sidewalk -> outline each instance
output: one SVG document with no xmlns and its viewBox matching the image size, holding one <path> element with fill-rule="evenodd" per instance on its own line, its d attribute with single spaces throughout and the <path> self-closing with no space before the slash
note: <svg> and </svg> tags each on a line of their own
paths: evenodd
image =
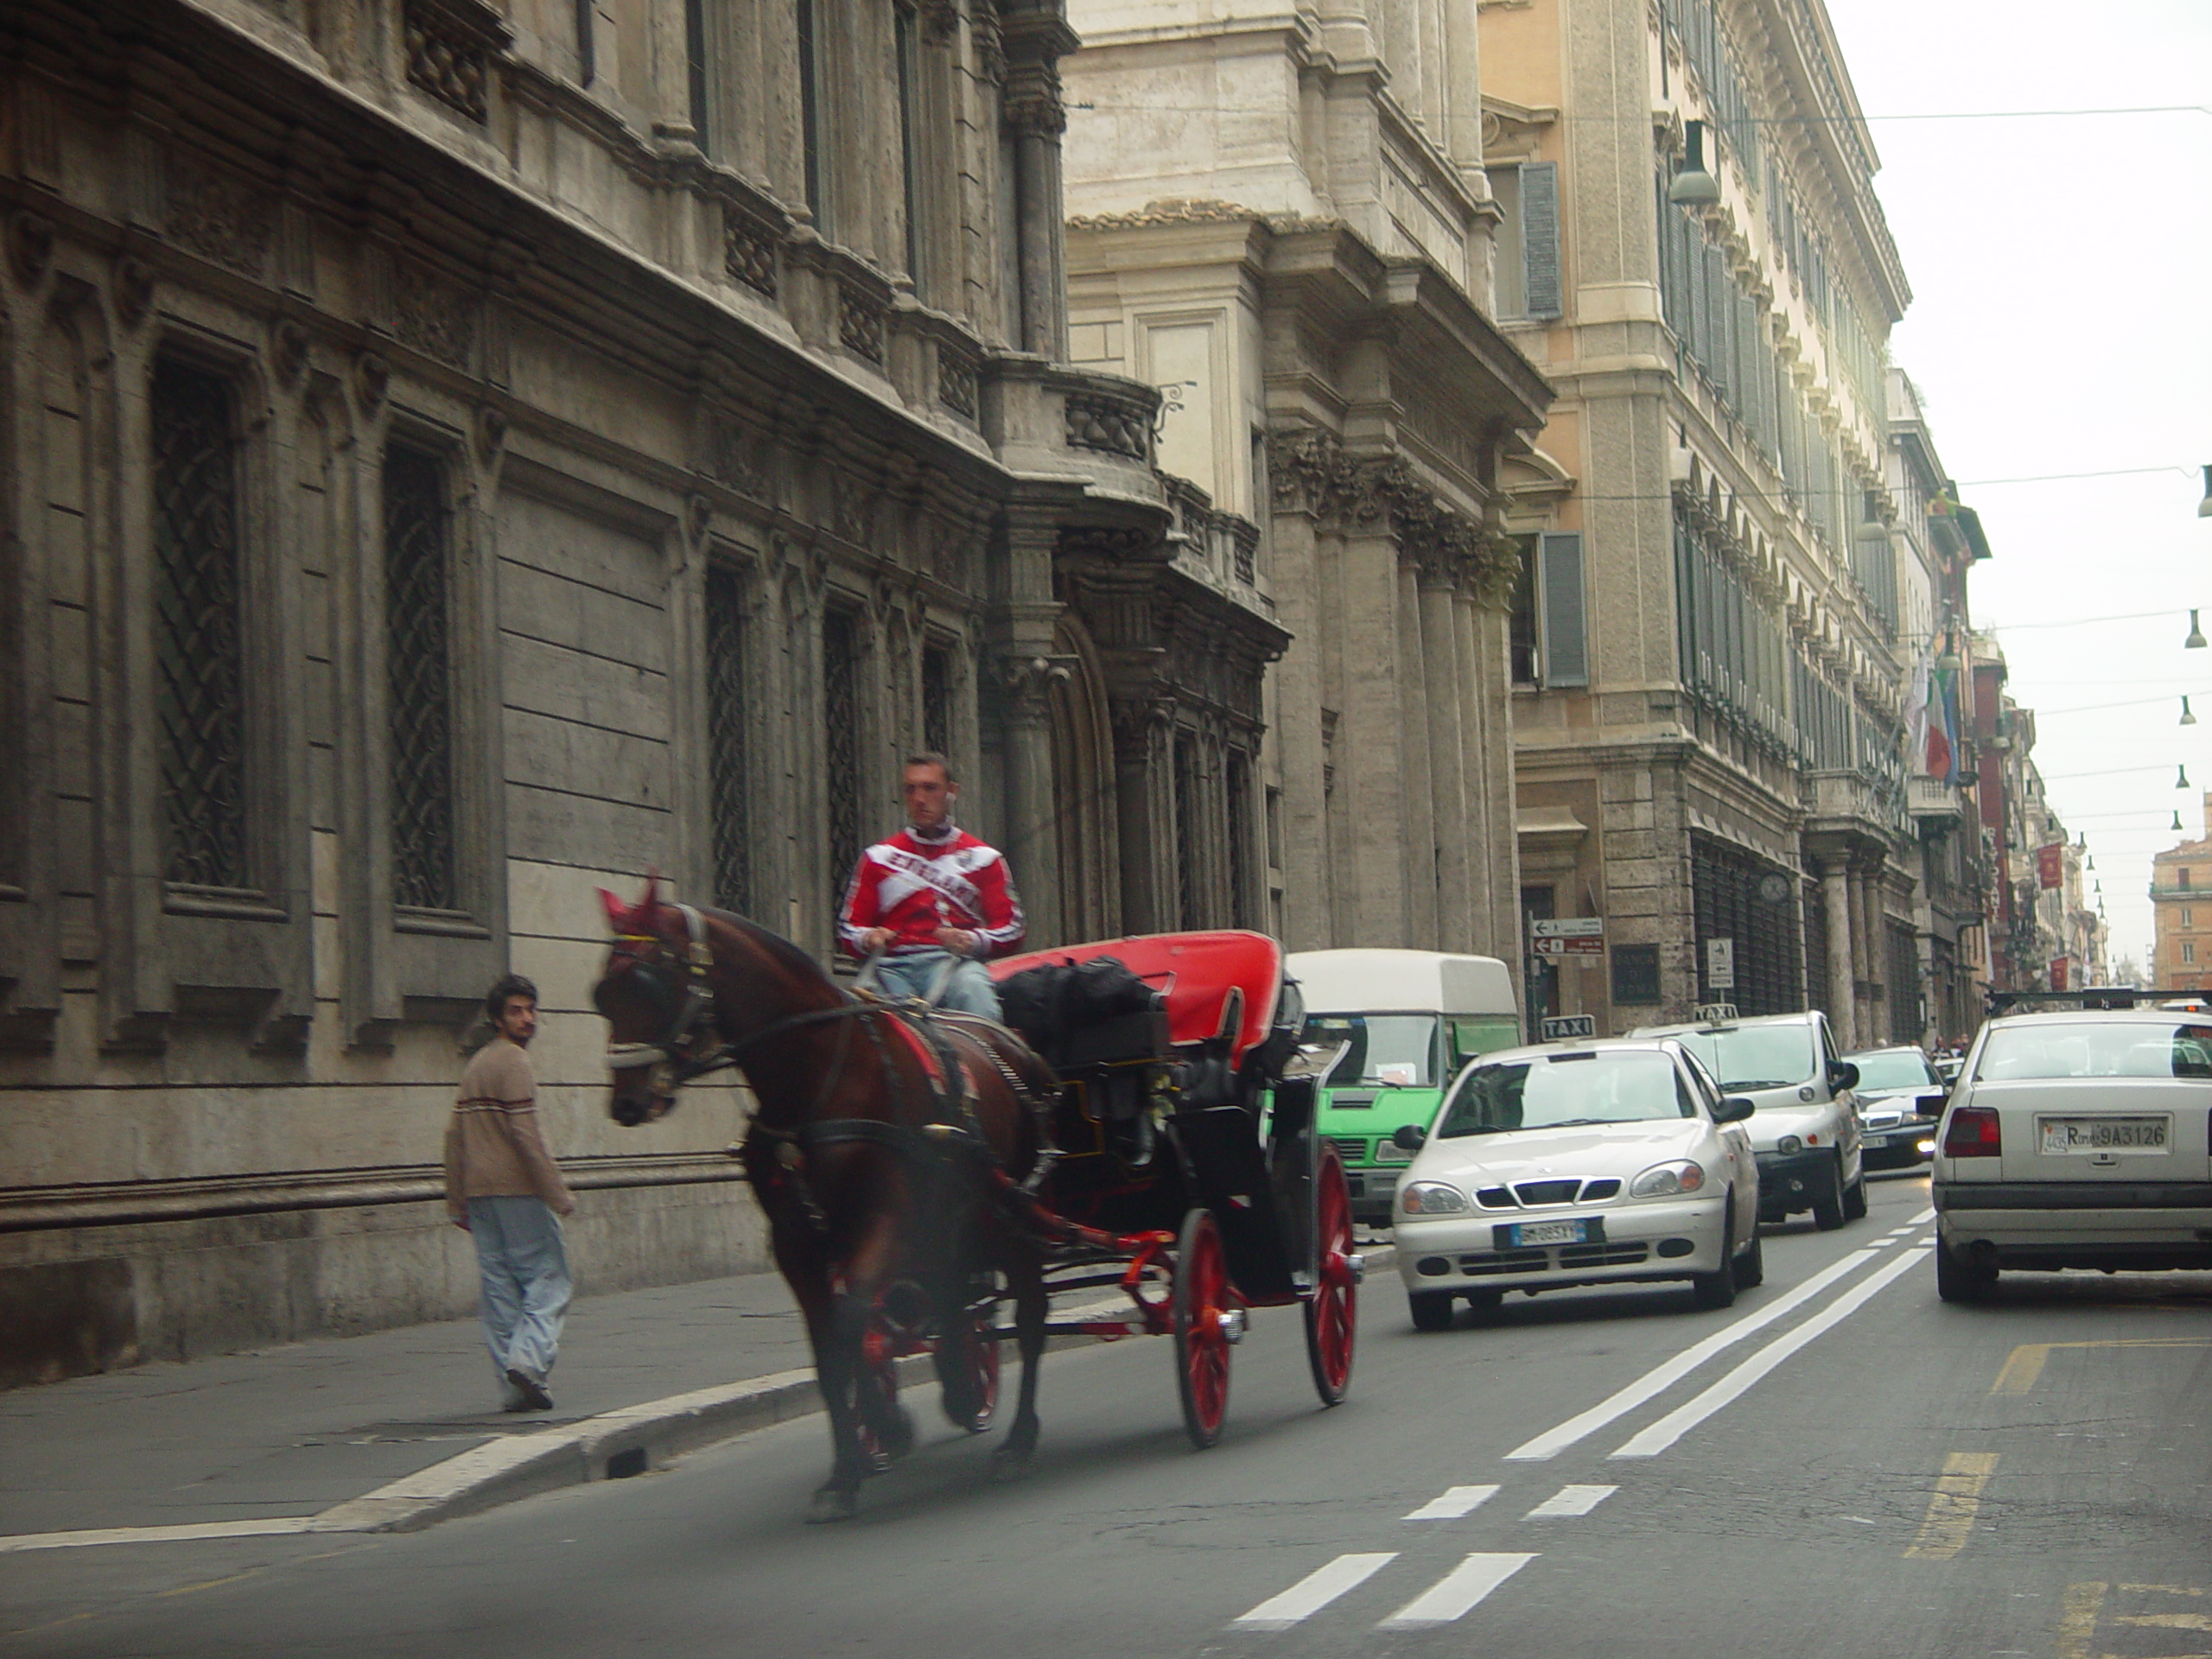
<svg viewBox="0 0 2212 1659">
<path fill-rule="evenodd" d="M 556 1409 L 546 1414 L 500 1414 L 489 1362 L 474 1318 L 129 1370 L 0 1393 L 0 1538 L 86 1529 L 241 1522 L 318 1516 L 479 1447 L 471 1484 L 517 1474 L 513 1455 L 535 1442 L 577 1444 L 577 1426 L 629 1407 L 666 1406 L 652 1418 L 683 1417 L 690 1445 L 817 1407 L 804 1325 L 781 1278 L 770 1273 L 582 1298 L 573 1306 L 551 1387 Z M 734 1399 L 720 1414 L 671 1400 L 702 1392 Z M 530 1482 L 532 1488 L 603 1475 L 596 1468 Z M 732 1385 L 778 1378 L 768 1389 L 732 1389 Z M 423 1505 L 398 1506 L 398 1524 Z"/>
<path fill-rule="evenodd" d="M 766 1273 L 580 1299 L 572 1307 L 550 1388 L 557 1408 L 551 1414 L 501 1414 L 479 1325 L 474 1318 L 134 1370 L 0 1393 L 0 1554 L 156 1537 L 415 1529 L 565 1484 L 639 1474 L 689 1450 L 820 1408 L 804 1325 L 781 1277 Z M 918 1410 L 936 1397 L 930 1357 L 899 1362 Z M 1056 1301 L 1055 1315 L 1121 1307 L 1120 1296 L 1092 1291 Z M 1388 1243 L 1363 1243 L 1370 1274 L 1392 1262 Z M 1071 1335 L 1054 1348 L 1091 1340 Z"/>
</svg>

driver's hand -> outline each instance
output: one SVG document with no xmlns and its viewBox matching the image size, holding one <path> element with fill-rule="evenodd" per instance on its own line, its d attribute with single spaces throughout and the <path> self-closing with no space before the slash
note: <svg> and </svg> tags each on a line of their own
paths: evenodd
<svg viewBox="0 0 2212 1659">
<path fill-rule="evenodd" d="M 863 934 L 861 941 L 864 954 L 872 954 L 888 946 L 895 936 L 893 931 L 888 927 L 878 926 L 868 930 Z"/>
<path fill-rule="evenodd" d="M 974 931 L 946 926 L 937 930 L 936 939 L 940 946 L 954 955 L 966 957 L 972 955 L 979 943 L 979 936 Z"/>
</svg>

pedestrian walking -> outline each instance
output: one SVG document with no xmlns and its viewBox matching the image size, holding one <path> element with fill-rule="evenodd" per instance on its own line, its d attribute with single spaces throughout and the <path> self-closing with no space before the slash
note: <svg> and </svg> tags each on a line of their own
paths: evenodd
<svg viewBox="0 0 2212 1659">
<path fill-rule="evenodd" d="M 451 1221 L 471 1234 L 480 1268 L 480 1313 L 505 1411 L 547 1410 L 553 1405 L 547 1388 L 572 1289 L 560 1218 L 572 1212 L 575 1200 L 544 1141 L 537 1110 L 535 1076 L 525 1052 L 537 1027 L 537 994 L 531 981 L 512 974 L 492 986 L 485 1003 L 497 1034 L 468 1061 L 445 1137 L 446 1204 Z"/>
<path fill-rule="evenodd" d="M 883 950 L 877 982 L 892 994 L 925 997 L 943 977 L 940 1007 L 1001 1019 L 997 989 L 981 961 L 1018 950 L 1025 935 L 1024 918 L 1004 855 L 952 822 L 959 789 L 948 759 L 938 753 L 911 754 L 904 767 L 903 794 L 909 825 L 861 853 L 841 909 L 839 933 L 843 948 L 859 958 Z"/>
</svg>

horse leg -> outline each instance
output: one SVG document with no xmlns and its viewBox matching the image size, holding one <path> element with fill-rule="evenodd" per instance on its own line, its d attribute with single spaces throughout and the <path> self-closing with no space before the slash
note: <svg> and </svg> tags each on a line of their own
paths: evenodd
<svg viewBox="0 0 2212 1659">
<path fill-rule="evenodd" d="M 855 1366 L 852 1377 L 858 1424 L 874 1438 L 874 1448 L 862 1447 L 868 1473 L 879 1472 L 885 1463 L 906 1456 L 914 1442 L 915 1428 L 911 1414 L 897 1401 L 895 1374 L 887 1357 L 870 1354 L 868 1338 L 885 1287 L 891 1282 L 899 1257 L 899 1217 L 888 1211 L 870 1220 L 849 1260 L 842 1317 L 851 1327 L 850 1350 Z"/>
<path fill-rule="evenodd" d="M 1018 1251 L 1007 1265 L 1009 1287 L 1014 1299 L 1015 1328 L 1022 1371 L 1017 1408 L 1006 1440 L 994 1455 L 994 1472 L 996 1478 L 1013 1478 L 1025 1473 L 1039 1438 L 1039 1424 L 1036 1404 L 1049 1304 L 1041 1258 L 1028 1251 Z"/>
</svg>

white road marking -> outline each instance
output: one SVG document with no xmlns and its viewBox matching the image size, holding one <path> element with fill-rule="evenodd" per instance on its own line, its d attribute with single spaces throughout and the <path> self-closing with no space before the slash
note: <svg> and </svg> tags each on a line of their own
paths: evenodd
<svg viewBox="0 0 2212 1659">
<path fill-rule="evenodd" d="M 1891 1282 L 1919 1265 L 1919 1252 L 1907 1250 L 1891 1258 L 1871 1277 L 1835 1299 L 1818 1314 L 1759 1351 L 1689 1402 L 1648 1427 L 1610 1455 L 1614 1458 L 1650 1458 L 1669 1448 L 1686 1433 L 1737 1399 L 1794 1354 L 1847 1319 Z"/>
<path fill-rule="evenodd" d="M 1280 1630 L 1292 1627 L 1366 1580 L 1396 1556 L 1396 1552 L 1342 1554 L 1281 1593 L 1261 1603 L 1233 1622 L 1233 1628 L 1259 1630 Z"/>
<path fill-rule="evenodd" d="M 1402 1518 L 1409 1521 L 1461 1518 L 1496 1495 L 1500 1488 L 1495 1484 L 1452 1485 L 1443 1494 Z"/>
<path fill-rule="evenodd" d="M 1936 1211 L 1931 1206 L 1924 1209 L 1912 1218 L 1912 1224 L 1916 1226 L 1924 1224 L 1936 1219 Z"/>
<path fill-rule="evenodd" d="M 1613 1485 L 1587 1484 L 1571 1484 L 1564 1487 L 1555 1495 L 1529 1512 L 1527 1518 L 1568 1517 L 1586 1516 L 1618 1489 Z"/>
<path fill-rule="evenodd" d="M 0 1553 L 114 1544 L 174 1541 L 296 1534 L 314 1529 L 315 1516 L 289 1516 L 253 1520 L 235 1520 L 156 1526 L 98 1529 L 0 1536 Z"/>
<path fill-rule="evenodd" d="M 1547 1460 L 1659 1395 L 1713 1356 L 1782 1318 L 1851 1273 L 1873 1261 L 1880 1252 L 1870 1248 L 1857 1250 L 1816 1274 L 1775 1302 L 1711 1335 L 1652 1370 L 1597 1405 L 1504 1454 L 1508 1461 Z"/>
<path fill-rule="evenodd" d="M 1455 1622 L 1536 1556 L 1532 1554 L 1470 1554 L 1450 1574 L 1380 1624 L 1382 1629 L 1423 1628 Z"/>
</svg>

